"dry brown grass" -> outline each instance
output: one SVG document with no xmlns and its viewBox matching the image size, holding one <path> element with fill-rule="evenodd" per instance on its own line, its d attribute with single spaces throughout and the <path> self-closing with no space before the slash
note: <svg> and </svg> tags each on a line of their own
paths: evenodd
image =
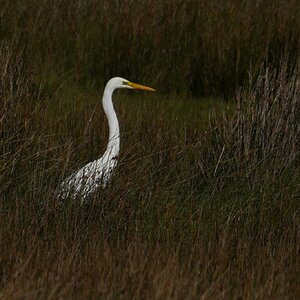
<svg viewBox="0 0 300 300">
<path fill-rule="evenodd" d="M 299 87 L 296 83 L 297 73 L 288 80 L 281 72 L 259 81 L 253 91 L 242 94 L 239 98 L 236 113 L 230 118 L 218 123 L 216 117 L 205 134 L 191 120 L 182 127 L 174 127 L 174 120 L 168 119 L 169 110 L 160 110 L 166 104 L 152 105 L 153 113 L 142 105 L 126 111 L 119 106 L 125 129 L 121 166 L 110 188 L 95 195 L 91 205 L 79 207 L 73 202 L 61 207 L 56 207 L 53 191 L 63 175 L 76 168 L 75 161 L 83 163 L 101 152 L 94 137 L 100 135 L 103 141 L 106 137 L 105 120 L 100 122 L 96 112 L 101 104 L 89 104 L 78 99 L 67 102 L 61 98 L 52 113 L 48 101 L 55 101 L 55 96 L 41 96 L 20 62 L 20 56 L 3 46 L 1 52 L 2 65 L 1 74 L 2 97 L 1 158 L 0 291 L 1 299 L 104 299 L 224 299 L 241 297 L 245 299 L 291 298 L 299 296 L 299 165 L 297 159 L 299 151 L 299 120 L 296 113 L 299 108 Z M 256 165 L 259 172 L 252 172 Z"/>
<path fill-rule="evenodd" d="M 93 51 L 83 42 L 82 35 L 72 35 L 70 29 L 84 23 L 88 30 L 93 18 L 104 12 L 91 13 L 96 2 L 92 1 L 85 7 L 89 18 L 81 23 L 76 21 L 84 16 L 79 8 L 80 0 L 67 7 L 66 1 L 41 2 L 40 6 L 14 2 L 1 8 L 1 20 L 13 15 L 8 27 L 1 27 L 1 34 L 10 40 L 0 44 L 0 299 L 297 299 L 300 296 L 299 65 L 292 66 L 291 61 L 279 63 L 276 59 L 281 51 L 276 41 L 283 40 L 284 49 L 295 46 L 297 26 L 292 29 L 291 24 L 298 24 L 294 18 L 286 22 L 293 13 L 291 9 L 276 11 L 281 21 L 274 27 L 265 19 L 274 46 L 274 61 L 278 66 L 258 67 L 258 74 L 246 88 L 239 92 L 226 111 L 223 103 L 213 101 L 218 108 L 208 121 L 209 107 L 213 103 L 199 102 L 185 97 L 117 94 L 115 102 L 122 128 L 121 161 L 111 186 L 93 196 L 91 203 L 85 206 L 70 202 L 58 207 L 53 195 L 59 181 L 82 164 L 100 155 L 107 138 L 107 126 L 99 100 L 100 90 L 79 88 L 66 72 L 57 79 L 51 77 L 47 66 L 54 57 L 59 68 L 71 67 L 80 54 L 83 64 L 74 73 L 99 74 L 103 61 L 97 66 L 98 41 Z M 176 5 L 187 6 L 195 3 L 192 1 L 139 8 L 140 1 L 135 10 L 142 11 L 135 21 L 143 20 L 144 14 L 159 13 L 175 16 L 167 20 L 182 23 L 182 32 L 175 31 L 179 38 L 162 42 L 175 47 L 182 43 L 179 35 L 186 32 L 184 20 L 188 20 Z M 204 72 L 207 83 L 200 80 L 201 89 L 214 81 L 218 85 L 224 78 L 219 72 L 231 66 L 231 59 L 222 64 L 212 56 L 201 56 L 211 67 Z M 147 60 L 144 52 L 132 53 L 128 62 L 121 66 L 122 56 L 115 58 L 115 69 L 103 69 L 105 79 L 112 72 L 123 70 L 126 74 L 138 74 L 143 65 L 134 67 L 133 58 Z M 161 82 L 168 69 L 164 69 L 163 56 L 160 69 L 157 69 L 156 53 L 153 57 L 153 65 L 147 67 L 142 75 Z M 222 8 L 232 17 L 236 14 L 237 1 L 215 7 L 206 3 L 205 8 L 219 20 Z M 217 27 L 231 34 L 221 22 L 215 27 L 212 17 L 206 25 L 207 44 Z M 261 18 L 273 7 L 271 3 L 255 11 Z M 179 71 L 169 63 L 178 62 L 172 55 L 166 63 L 175 73 Z M 48 74 L 46 82 L 37 73 L 43 66 Z M 223 78 L 219 83 L 209 70 L 217 65 L 216 75 Z M 9 39 L 3 28 L 14 28 L 14 35 Z M 126 5 L 118 7 L 122 13 L 133 13 Z M 123 42 L 122 55 L 132 47 Z M 91 41 L 99 34 L 91 26 Z M 138 28 L 127 19 L 129 25 L 123 29 Z M 139 50 L 150 48 L 143 40 Z M 41 43 L 54 36 L 53 44 Z M 119 22 L 110 34 L 113 36 L 119 29 Z M 38 49 L 37 57 L 30 55 L 32 49 Z M 86 62 L 95 63 L 98 69 L 92 69 Z M 155 70 L 161 70 L 160 77 L 155 79 Z M 20 30 L 15 27 L 19 20 L 23 26 Z M 274 9 L 283 6 L 275 0 Z M 78 49 L 72 39 L 78 37 Z M 77 49 L 73 58 L 69 49 Z M 242 19 L 247 24 L 246 9 Z M 118 35 L 111 42 L 114 49 Z M 253 50 L 260 57 L 260 47 Z M 224 56 L 223 48 L 219 48 L 220 57 Z M 210 41 L 219 45 L 220 39 Z M 288 2 L 293 9 L 296 2 Z M 173 86 L 167 82 L 165 90 Z M 111 62 L 109 53 L 104 55 Z M 148 33 L 149 28 L 140 28 Z"/>
<path fill-rule="evenodd" d="M 13 40 L 30 55 L 36 57 L 34 67 L 49 76 L 49 72 L 54 74 L 70 70 L 78 83 L 90 81 L 102 84 L 117 74 L 143 82 L 151 81 L 163 91 L 189 92 L 196 96 L 217 94 L 222 97 L 234 94 L 237 87 L 248 83 L 249 71 L 255 78 L 259 73 L 260 65 L 265 61 L 276 66 L 283 55 L 288 55 L 291 66 L 297 61 L 300 50 L 300 12 L 299 1 L 293 0 L 238 1 L 234 0 L 222 2 L 216 0 L 158 1 L 154 2 L 149 0 L 136 1 L 126 0 L 119 1 L 97 0 L 83 1 L 79 0 L 73 1 L 58 0 L 50 1 L 38 1 L 29 0 L 23 1 L 3 1 L 0 12 L 1 21 L 0 37 L 7 40 Z"/>
</svg>

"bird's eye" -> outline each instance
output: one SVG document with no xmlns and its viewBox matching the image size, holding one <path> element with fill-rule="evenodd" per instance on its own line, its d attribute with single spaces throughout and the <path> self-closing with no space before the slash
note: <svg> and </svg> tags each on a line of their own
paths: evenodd
<svg viewBox="0 0 300 300">
<path fill-rule="evenodd" d="M 123 81 L 122 84 L 124 85 L 128 85 L 128 82 L 127 81 Z"/>
</svg>

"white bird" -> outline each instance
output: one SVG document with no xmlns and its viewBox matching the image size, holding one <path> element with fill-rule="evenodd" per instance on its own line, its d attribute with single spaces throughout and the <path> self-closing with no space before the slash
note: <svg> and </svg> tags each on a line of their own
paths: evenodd
<svg viewBox="0 0 300 300">
<path fill-rule="evenodd" d="M 119 126 L 117 117 L 113 106 L 112 97 L 113 92 L 117 89 L 122 88 L 143 90 L 150 91 L 155 91 L 155 89 L 131 82 L 123 78 L 118 77 L 114 77 L 107 82 L 104 91 L 102 101 L 104 111 L 108 120 L 109 132 L 109 139 L 106 150 L 102 157 L 87 164 L 79 170 L 73 173 L 62 182 L 59 188 L 58 194 L 58 198 L 63 199 L 70 197 L 71 198 L 75 198 L 80 197 L 82 204 L 87 196 L 88 196 L 101 186 L 105 188 L 108 182 L 110 181 L 113 171 L 117 165 L 120 146 Z"/>
</svg>

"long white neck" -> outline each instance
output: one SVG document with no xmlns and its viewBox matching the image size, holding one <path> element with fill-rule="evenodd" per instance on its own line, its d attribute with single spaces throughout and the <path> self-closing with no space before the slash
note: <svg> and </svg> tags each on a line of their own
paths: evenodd
<svg viewBox="0 0 300 300">
<path fill-rule="evenodd" d="M 120 145 L 119 128 L 118 120 L 113 106 L 112 97 L 114 90 L 109 84 L 107 84 L 104 91 L 102 102 L 104 111 L 106 115 L 108 120 L 109 132 L 109 140 L 107 145 L 107 149 L 108 155 L 114 157 L 114 156 L 118 156 L 119 152 Z"/>
</svg>

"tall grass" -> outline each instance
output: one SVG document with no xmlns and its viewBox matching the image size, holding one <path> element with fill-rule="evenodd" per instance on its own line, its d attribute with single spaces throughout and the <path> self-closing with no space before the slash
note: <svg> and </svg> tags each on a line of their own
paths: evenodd
<svg viewBox="0 0 300 300">
<path fill-rule="evenodd" d="M 219 102 L 199 105 L 190 98 L 179 99 L 173 96 L 115 94 L 115 105 L 120 115 L 122 147 L 119 167 L 110 187 L 94 194 L 89 205 L 82 207 L 70 202 L 58 207 L 53 195 L 57 184 L 68 174 L 86 162 L 102 154 L 108 132 L 105 117 L 101 108 L 100 91 L 82 89 L 67 82 L 61 85 L 62 78 L 40 87 L 37 83 L 38 60 L 28 64 L 27 48 L 19 49 L 16 40 L 13 44 L 5 43 L 0 47 L 1 125 L 1 139 L 0 262 L 0 299 L 7 299 L 100 299 L 232 299 L 299 298 L 299 284 L 299 194 L 299 65 L 288 71 L 285 64 L 275 70 L 267 67 L 260 70 L 257 81 L 235 97 L 227 112 Z M 204 119 L 210 105 L 214 105 L 210 120 Z M 194 107 L 190 113 L 188 107 Z"/>
<path fill-rule="evenodd" d="M 134 80 L 154 82 L 163 91 L 188 92 L 196 96 L 208 96 L 212 94 L 227 96 L 234 94 L 236 88 L 248 83 L 249 72 L 254 78 L 258 75 L 261 64 L 265 61 L 277 67 L 282 54 L 288 56 L 289 64 L 294 65 L 299 56 L 300 46 L 300 15 L 299 0 L 251 1 L 198 1 L 194 0 L 182 1 L 132 1 L 128 0 L 118 1 L 97 0 L 83 1 L 78 0 L 74 1 L 57 0 L 53 1 L 3 1 L 1 6 L 0 17 L 0 35 L 2 39 L 15 41 L 38 62 L 32 67 L 37 68 L 47 76 L 71 70 L 77 82 L 105 82 L 112 76 L 121 75 Z"/>
<path fill-rule="evenodd" d="M 287 65 L 284 61 L 279 68 L 274 70 L 267 67 L 262 70 L 255 85 L 247 91 L 243 91 L 238 94 L 236 101 L 236 109 L 233 115 L 229 117 L 224 114 L 220 117 L 213 116 L 210 126 L 212 134 L 209 138 L 208 147 L 208 152 L 204 154 L 206 158 L 213 156 L 215 161 L 219 161 L 215 172 L 230 169 L 233 177 L 243 175 L 249 178 L 269 181 L 274 179 L 287 169 L 291 168 L 299 162 L 300 106 L 299 100 L 300 96 L 300 89 L 299 80 L 300 76 L 298 63 L 295 65 L 288 76 L 288 69 Z"/>
</svg>

